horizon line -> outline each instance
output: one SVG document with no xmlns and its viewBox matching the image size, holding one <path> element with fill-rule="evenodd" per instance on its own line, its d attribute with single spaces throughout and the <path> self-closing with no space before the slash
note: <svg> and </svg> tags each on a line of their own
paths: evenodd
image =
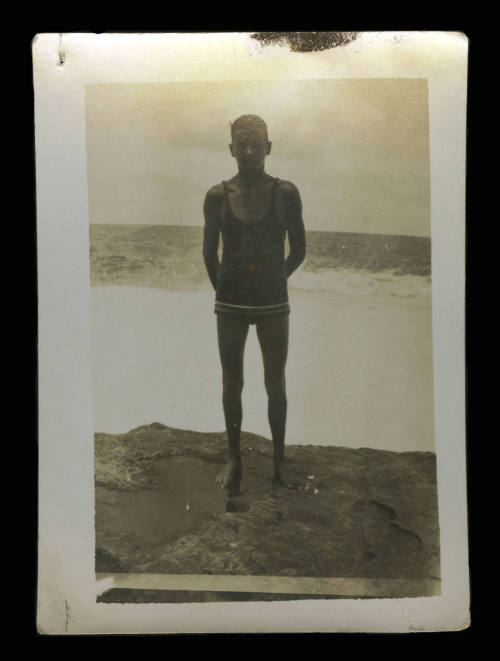
<svg viewBox="0 0 500 661">
<path fill-rule="evenodd" d="M 305 228 L 306 233 L 311 232 L 339 234 L 352 234 L 388 236 L 426 239 L 432 239 L 431 235 L 399 234 L 395 233 L 358 231 L 314 229 L 309 229 Z M 89 226 L 93 225 L 114 226 L 112 225 L 121 226 L 146 227 L 173 227 L 182 228 L 203 229 L 204 225 L 171 224 L 163 223 L 148 223 L 116 222 L 89 222 Z"/>
</svg>

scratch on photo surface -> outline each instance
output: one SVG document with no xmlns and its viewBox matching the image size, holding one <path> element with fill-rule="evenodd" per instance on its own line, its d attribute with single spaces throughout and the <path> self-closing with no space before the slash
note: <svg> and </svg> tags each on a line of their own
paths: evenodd
<svg viewBox="0 0 500 661">
<path fill-rule="evenodd" d="M 58 58 L 58 66 L 63 66 L 65 62 L 65 53 L 62 47 L 62 33 L 60 33 L 59 37 Z"/>
<path fill-rule="evenodd" d="M 65 610 L 66 616 L 65 627 L 65 631 L 68 632 L 70 623 L 73 619 L 71 615 L 71 610 L 68 602 L 65 598 Z"/>
</svg>

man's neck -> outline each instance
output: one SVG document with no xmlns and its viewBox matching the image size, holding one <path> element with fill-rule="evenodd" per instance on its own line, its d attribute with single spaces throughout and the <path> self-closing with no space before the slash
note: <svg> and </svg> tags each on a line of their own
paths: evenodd
<svg viewBox="0 0 500 661">
<path fill-rule="evenodd" d="M 252 172 L 247 172 L 239 171 L 239 178 L 241 183 L 246 187 L 253 187 L 265 178 L 266 174 L 263 167 L 259 170 Z"/>
</svg>

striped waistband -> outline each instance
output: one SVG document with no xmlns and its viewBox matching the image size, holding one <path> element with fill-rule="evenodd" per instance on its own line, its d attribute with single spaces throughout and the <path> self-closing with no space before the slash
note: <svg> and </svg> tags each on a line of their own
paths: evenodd
<svg viewBox="0 0 500 661">
<path fill-rule="evenodd" d="M 276 304 L 259 306 L 238 305 L 225 303 L 217 300 L 215 302 L 215 312 L 236 312 L 240 314 L 268 314 L 285 311 L 289 311 L 290 307 L 288 301 Z"/>
</svg>

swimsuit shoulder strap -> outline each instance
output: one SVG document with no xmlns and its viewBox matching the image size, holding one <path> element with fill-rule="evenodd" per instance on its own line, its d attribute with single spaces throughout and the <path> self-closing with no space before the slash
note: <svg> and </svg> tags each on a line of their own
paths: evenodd
<svg viewBox="0 0 500 661">
<path fill-rule="evenodd" d="M 276 200 L 278 188 L 279 188 L 280 180 L 279 178 L 275 178 L 274 184 L 273 187 L 273 202 L 277 201 Z"/>
<path fill-rule="evenodd" d="M 223 179 L 222 184 L 224 193 L 223 198 L 222 211 L 221 216 L 223 220 L 226 218 L 227 212 L 231 207 L 230 207 L 228 195 L 227 182 Z"/>
<path fill-rule="evenodd" d="M 279 178 L 275 178 L 272 195 L 271 208 L 278 217 L 277 196 L 277 192 L 279 185 L 280 181 Z"/>
</svg>

